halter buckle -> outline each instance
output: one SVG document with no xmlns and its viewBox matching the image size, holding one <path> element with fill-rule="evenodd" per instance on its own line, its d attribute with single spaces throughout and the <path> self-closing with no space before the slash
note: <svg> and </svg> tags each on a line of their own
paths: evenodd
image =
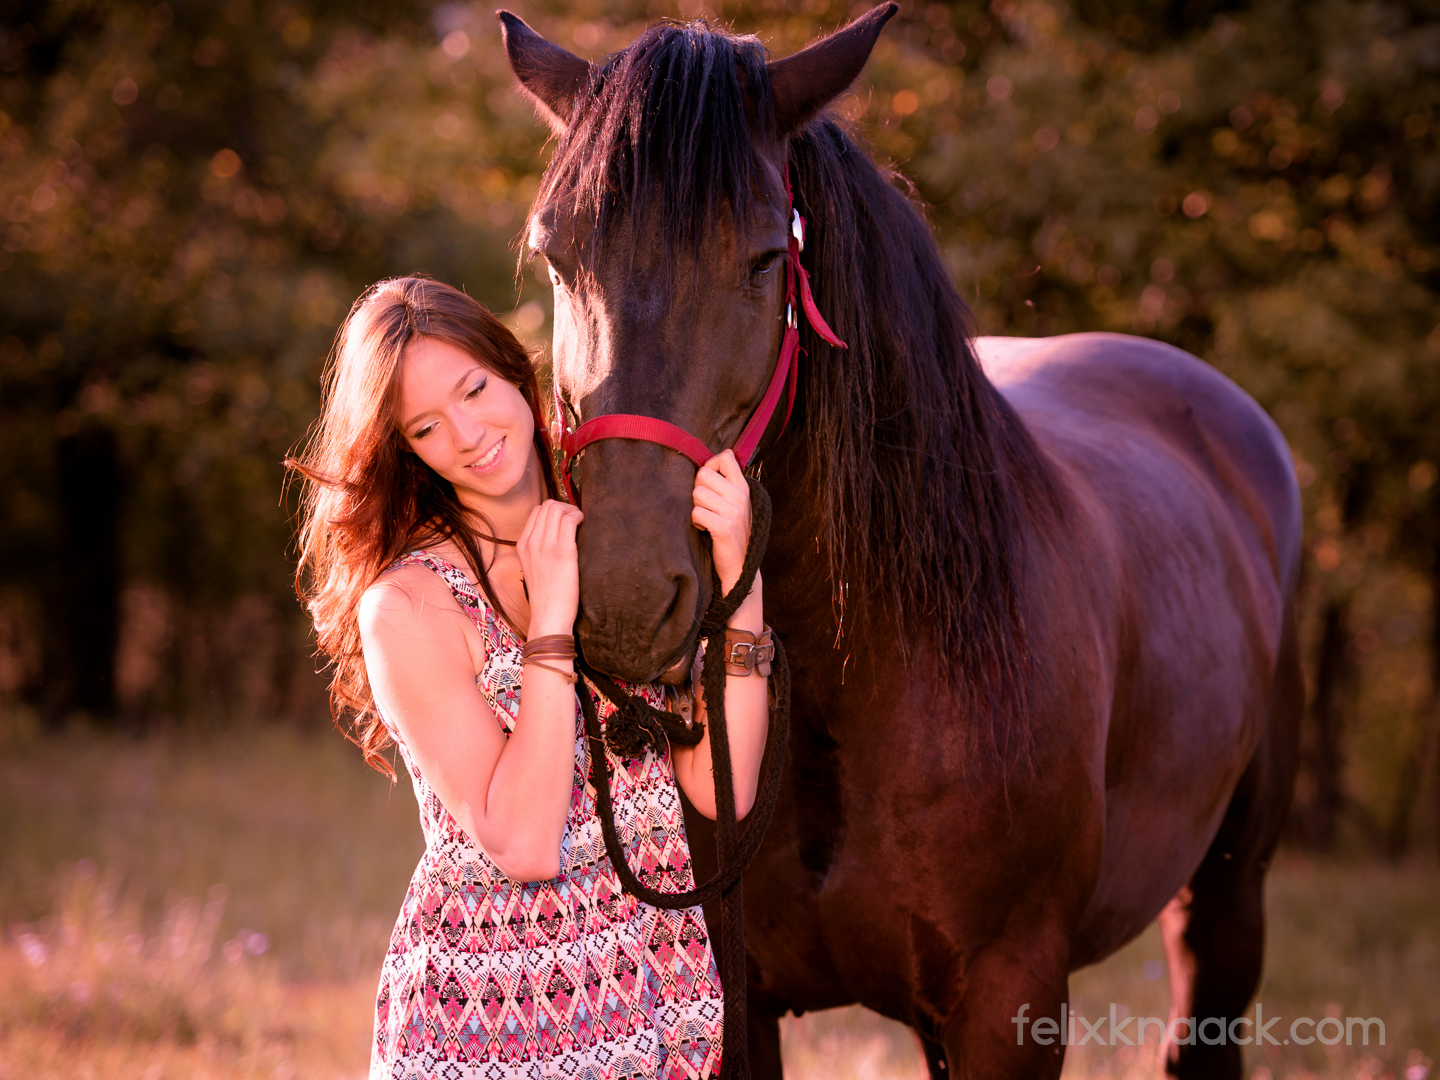
<svg viewBox="0 0 1440 1080">
<path fill-rule="evenodd" d="M 726 627 L 725 632 L 725 646 L 723 658 L 727 675 L 747 676 L 757 674 L 764 678 L 770 676 L 775 653 L 775 648 L 772 629 L 767 624 L 759 635 L 749 631 Z"/>
<path fill-rule="evenodd" d="M 803 253 L 804 247 L 804 223 L 797 209 L 792 208 L 792 215 L 791 232 L 797 243 L 798 250 Z"/>
</svg>

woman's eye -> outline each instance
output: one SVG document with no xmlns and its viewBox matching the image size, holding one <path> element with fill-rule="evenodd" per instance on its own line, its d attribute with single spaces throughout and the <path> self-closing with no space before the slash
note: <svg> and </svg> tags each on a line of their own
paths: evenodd
<svg viewBox="0 0 1440 1080">
<path fill-rule="evenodd" d="M 436 425 L 428 425 L 416 431 L 412 436 L 412 438 L 417 440 L 425 437 L 433 431 Z"/>
<path fill-rule="evenodd" d="M 478 396 L 485 389 L 488 379 L 480 382 L 471 388 L 465 395 L 465 399 L 470 400 Z"/>
</svg>

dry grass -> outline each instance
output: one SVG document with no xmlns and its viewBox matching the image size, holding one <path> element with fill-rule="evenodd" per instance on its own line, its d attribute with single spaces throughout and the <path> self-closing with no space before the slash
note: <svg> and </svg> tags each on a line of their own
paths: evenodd
<svg viewBox="0 0 1440 1080">
<path fill-rule="evenodd" d="M 337 737 L 304 737 L 280 729 L 261 729 L 238 737 L 128 741 L 78 735 L 8 747 L 0 766 L 0 846 L 0 919 L 7 931 L 0 946 L 0 1078 L 83 1077 L 189 1078 L 364 1076 L 375 977 L 387 935 L 420 847 L 411 793 L 363 770 Z"/>
<path fill-rule="evenodd" d="M 129 742 L 82 733 L 0 746 L 0 927 L 0 1078 L 362 1077 L 365 1073 L 371 1004 L 380 955 L 421 844 L 411 792 L 368 772 L 337 736 L 261 729 L 220 737 Z M 1328 864 L 1282 858 L 1271 883 L 1272 934 L 1262 999 L 1267 1015 L 1322 1017 L 1331 1012 L 1385 1018 L 1385 1047 L 1271 1047 L 1249 1058 L 1251 1078 L 1313 1077 L 1424 1080 L 1440 1052 L 1440 875 L 1434 868 Z M 905 1028 L 856 1007 L 787 1019 L 783 1025 L 787 1076 L 804 1080 L 918 1080 L 925 1074 L 913 1036 Z M 1120 954 L 1072 979 L 1073 1007 L 1092 1020 L 1116 1005 L 1134 1014 L 1163 1016 L 1169 1007 L 1154 927 Z M 1066 1078 L 1152 1078 L 1161 1074 L 1146 1050 L 1074 1047 L 1067 1061 Z"/>
<path fill-rule="evenodd" d="M 152 1079 L 189 1077 L 359 1076 L 367 1036 L 370 993 L 361 982 L 310 985 L 284 976 L 282 965 L 269 956 L 264 934 L 243 932 L 222 942 L 218 930 L 224 919 L 225 889 L 213 887 L 205 903 L 191 897 L 173 904 L 158 922 L 147 922 L 135 903 L 122 900 L 118 877 L 98 878 L 87 859 L 67 874 L 53 913 L 36 924 L 14 926 L 0 961 L 0 1077 L 132 1077 Z"/>
</svg>

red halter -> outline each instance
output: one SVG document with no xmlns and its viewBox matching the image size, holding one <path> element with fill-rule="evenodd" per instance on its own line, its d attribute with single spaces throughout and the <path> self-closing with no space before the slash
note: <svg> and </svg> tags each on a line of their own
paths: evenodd
<svg viewBox="0 0 1440 1080">
<path fill-rule="evenodd" d="M 781 432 L 788 423 L 795 398 L 798 369 L 799 337 L 796 305 L 797 299 L 812 327 L 821 338 L 839 349 L 848 347 L 832 331 L 814 304 L 809 275 L 798 258 L 804 247 L 804 220 L 794 207 L 786 165 L 785 182 L 791 221 L 786 272 L 786 326 L 777 363 L 762 399 L 732 448 L 742 469 L 748 466 L 785 392 L 786 406 Z M 701 467 L 715 455 L 699 438 L 663 419 L 633 414 L 607 414 L 587 420 L 574 430 L 564 426 L 564 413 L 557 383 L 554 388 L 563 481 L 571 501 L 578 503 L 571 480 L 572 461 L 590 444 L 607 439 L 624 439 L 653 442 L 676 451 Z"/>
</svg>

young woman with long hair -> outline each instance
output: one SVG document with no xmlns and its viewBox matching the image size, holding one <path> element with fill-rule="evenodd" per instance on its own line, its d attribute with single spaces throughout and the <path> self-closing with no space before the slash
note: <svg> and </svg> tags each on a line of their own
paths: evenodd
<svg viewBox="0 0 1440 1080">
<path fill-rule="evenodd" d="M 333 664 L 332 703 L 371 763 L 394 776 L 382 754 L 393 741 L 413 780 L 426 844 L 391 939 L 378 991 L 371 1076 L 410 1080 L 563 1076 L 692 1078 L 719 1075 L 722 992 L 701 912 L 657 910 L 623 892 L 600 835 L 576 693 L 572 636 L 579 600 L 576 534 L 584 515 L 558 498 L 533 360 L 500 321 L 466 294 L 427 278 L 382 280 L 359 298 L 343 325 L 325 377 L 322 413 L 295 468 L 304 485 L 298 588 L 315 622 L 320 647 Z M 677 892 L 694 886 L 676 783 L 703 814 L 715 816 L 708 736 L 702 744 L 623 760 L 610 752 L 617 822 L 632 864 L 651 887 Z M 716 570 L 727 591 L 739 577 L 750 530 L 749 492 L 728 450 L 698 471 L 691 521 L 711 535 Z M 754 799 L 768 721 L 764 677 L 726 679 L 738 812 L 746 813 Z M 759 635 L 763 628 L 759 577 L 730 625 Z M 653 705 L 664 703 L 659 687 L 639 687 Z"/>
</svg>

